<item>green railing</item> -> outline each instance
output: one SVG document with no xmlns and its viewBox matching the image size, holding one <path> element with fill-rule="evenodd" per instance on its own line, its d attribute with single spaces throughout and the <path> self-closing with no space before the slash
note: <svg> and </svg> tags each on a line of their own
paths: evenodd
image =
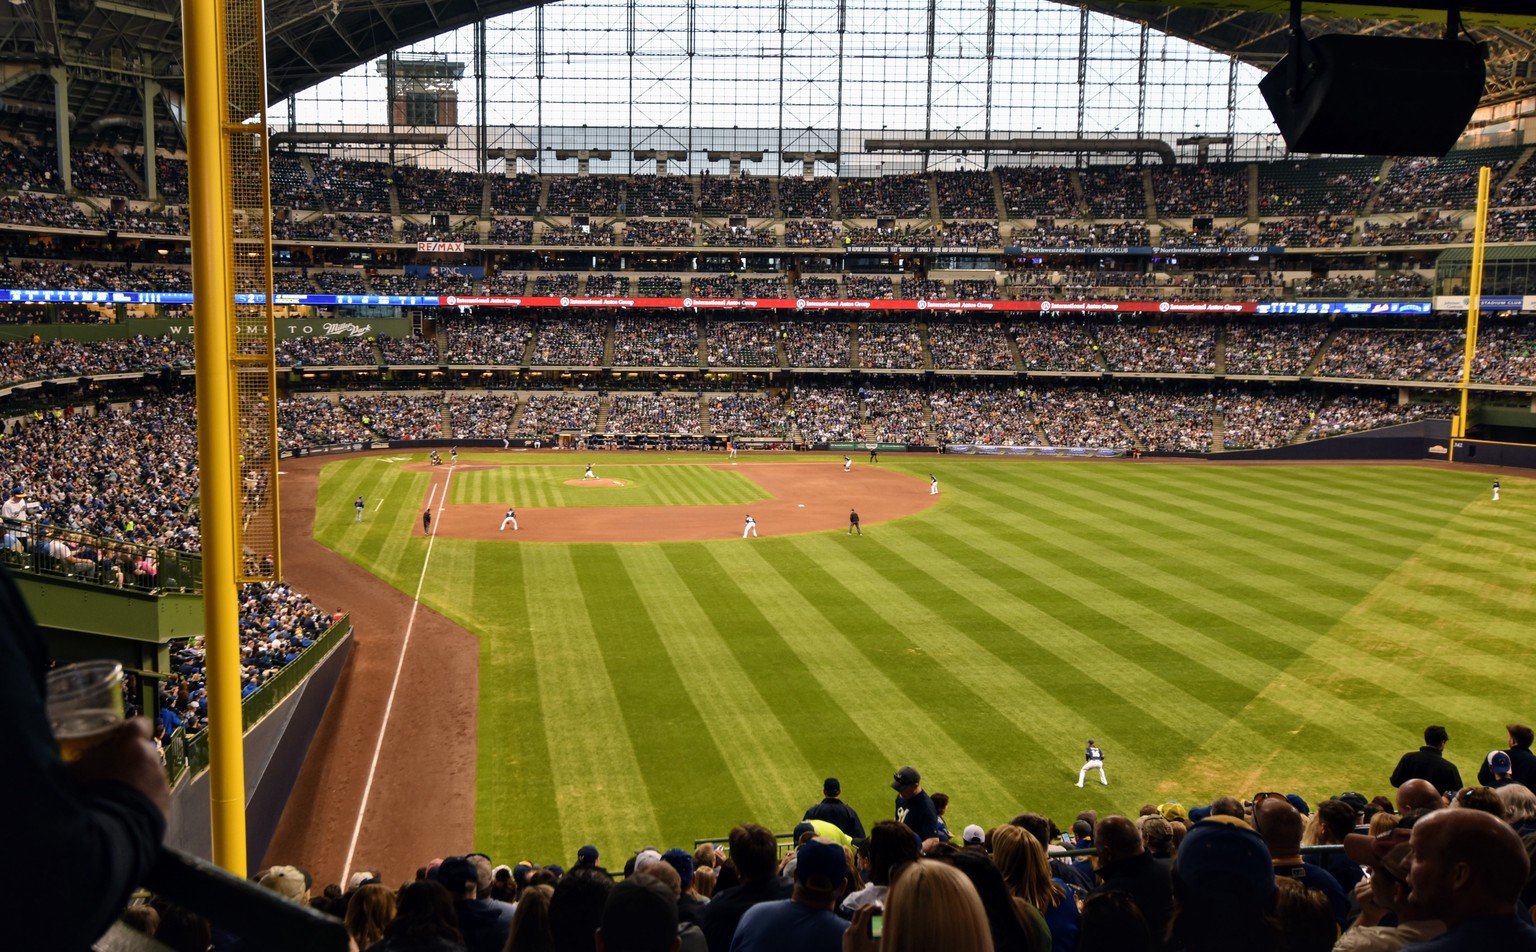
<svg viewBox="0 0 1536 952">
<path fill-rule="evenodd" d="M 200 554 L 171 548 L 134 543 L 59 526 L 6 520 L 0 527 L 0 554 L 12 572 L 46 577 L 65 578 L 109 588 L 150 592 L 167 590 L 194 593 L 202 592 L 202 563 Z M 147 556 L 154 568 L 152 576 L 142 566 Z"/>
<path fill-rule="evenodd" d="M 301 653 L 295 661 L 283 668 L 242 701 L 243 731 L 247 731 L 259 720 L 289 696 L 293 691 L 331 651 L 351 629 L 350 615 L 345 615 Z M 195 777 L 208 767 L 208 731 L 204 730 L 187 738 L 185 742 L 185 764 L 190 776 Z"/>
</svg>

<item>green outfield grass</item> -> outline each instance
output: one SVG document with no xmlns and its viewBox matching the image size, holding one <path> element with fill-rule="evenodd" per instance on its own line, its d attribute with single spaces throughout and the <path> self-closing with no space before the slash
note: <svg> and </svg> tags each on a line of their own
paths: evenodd
<svg viewBox="0 0 1536 952">
<path fill-rule="evenodd" d="M 481 636 L 477 846 L 496 856 L 568 863 L 587 841 L 615 859 L 643 845 L 685 845 L 750 819 L 785 833 L 833 774 L 867 822 L 892 815 L 891 772 L 909 762 L 923 773 L 925 789 L 951 794 L 949 826 L 995 825 L 1026 809 L 1066 822 L 1084 807 L 1133 812 L 1143 803 L 1280 789 L 1313 800 L 1348 790 L 1387 794 L 1390 769 L 1429 723 L 1445 723 L 1452 739 L 1448 754 L 1470 780 L 1482 756 L 1505 743 L 1502 724 L 1532 719 L 1536 481 L 1507 476 L 1496 505 L 1485 474 L 1389 466 L 1252 467 L 886 456 L 881 468 L 938 475 L 945 494 L 936 508 L 847 537 L 842 531 L 704 543 L 553 544 L 435 540 L 422 601 Z M 410 535 L 431 478 L 373 457 L 330 463 L 321 479 L 316 537 L 406 592 L 415 592 L 428 543 Z M 695 465 L 644 466 L 633 456 L 593 456 L 598 475 L 635 481 L 612 497 L 624 505 L 737 503 L 756 489 L 744 480 Z M 455 476 L 450 502 L 514 502 L 519 506 L 597 504 L 593 491 L 564 488 L 582 466 L 524 454 L 492 456 L 517 468 Z M 1111 786 L 1073 787 L 1088 736 L 1105 748 Z M 358 526 L 349 501 L 360 492 L 383 507 Z"/>
</svg>

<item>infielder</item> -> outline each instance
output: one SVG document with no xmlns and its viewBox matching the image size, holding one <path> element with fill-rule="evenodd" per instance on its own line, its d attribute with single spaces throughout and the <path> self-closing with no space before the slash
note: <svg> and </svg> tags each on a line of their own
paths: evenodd
<svg viewBox="0 0 1536 952">
<path fill-rule="evenodd" d="M 843 457 L 844 463 L 844 472 L 846 473 L 851 471 L 851 467 L 852 463 L 851 457 L 846 455 Z"/>
<path fill-rule="evenodd" d="M 515 508 L 509 507 L 504 518 L 501 523 L 499 531 L 504 531 L 509 523 L 516 532 L 519 528 L 516 518 Z"/>
<path fill-rule="evenodd" d="M 355 502 L 356 518 L 355 522 L 362 523 L 365 507 L 365 502 L 364 497 L 360 495 Z"/>
<path fill-rule="evenodd" d="M 1091 769 L 1098 769 L 1102 784 L 1107 785 L 1107 780 L 1103 767 L 1103 752 L 1095 743 L 1094 739 L 1088 739 L 1085 751 L 1085 762 L 1081 770 L 1076 786 L 1082 788 L 1087 772 Z"/>
<path fill-rule="evenodd" d="M 749 533 L 754 537 L 758 537 L 757 523 L 749 513 L 745 518 L 745 523 L 742 538 L 747 538 Z"/>
<path fill-rule="evenodd" d="M 938 482 L 935 474 L 930 473 L 930 495 L 939 495 Z"/>
</svg>

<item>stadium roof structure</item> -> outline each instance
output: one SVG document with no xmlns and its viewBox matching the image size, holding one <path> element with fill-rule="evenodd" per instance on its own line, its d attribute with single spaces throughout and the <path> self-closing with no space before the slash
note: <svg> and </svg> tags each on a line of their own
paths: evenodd
<svg viewBox="0 0 1536 952">
<path fill-rule="evenodd" d="M 0 3 L 0 126 L 40 131 L 54 122 L 54 87 L 61 76 L 68 79 L 71 134 L 96 141 L 137 140 L 146 88 L 152 90 L 156 120 L 179 140 L 180 89 L 183 78 L 179 0 L 6 0 Z M 383 55 L 456 28 L 536 5 L 532 0 L 267 0 L 269 103 L 281 100 Z M 1163 0 L 1135 3 L 1089 0 L 1076 6 L 1137 22 L 1268 70 L 1287 50 L 1290 0 Z M 1466 32 L 1489 47 L 1487 105 L 1536 94 L 1536 6 L 1528 0 L 1462 0 L 1456 4 Z M 1302 0 L 1303 21 L 1309 35 L 1325 32 L 1431 37 L 1443 35 L 1449 0 Z"/>
</svg>

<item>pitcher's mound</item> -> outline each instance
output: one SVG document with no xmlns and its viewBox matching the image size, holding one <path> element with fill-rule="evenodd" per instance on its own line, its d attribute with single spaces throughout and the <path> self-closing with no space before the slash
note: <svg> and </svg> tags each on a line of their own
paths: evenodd
<svg viewBox="0 0 1536 952">
<path fill-rule="evenodd" d="M 613 487 L 620 487 L 626 485 L 623 480 L 596 478 L 588 479 L 584 478 L 565 480 L 564 484 L 570 486 Z"/>
</svg>

